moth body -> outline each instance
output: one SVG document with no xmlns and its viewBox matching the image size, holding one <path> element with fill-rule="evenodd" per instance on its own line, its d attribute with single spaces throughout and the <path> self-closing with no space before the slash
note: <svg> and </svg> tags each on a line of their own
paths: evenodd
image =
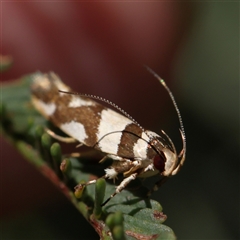
<svg viewBox="0 0 240 240">
<path fill-rule="evenodd" d="M 185 137 L 183 129 L 180 129 L 183 141 L 183 149 L 179 155 L 177 155 L 175 148 L 170 138 L 163 132 L 159 135 L 151 131 L 144 129 L 132 119 L 101 104 L 95 101 L 91 98 L 73 93 L 71 89 L 61 81 L 59 77 L 53 73 L 47 74 L 36 74 L 31 86 L 32 102 L 36 109 L 45 117 L 69 136 L 82 144 L 100 151 L 107 154 L 105 155 L 113 159 L 113 165 L 106 169 L 104 178 L 115 179 L 119 173 L 123 174 L 125 178 L 106 202 L 112 197 L 122 190 L 128 183 L 138 177 L 147 177 L 158 174 L 167 177 L 176 173 L 184 162 L 186 149 L 185 142 Z M 88 185 L 94 183 L 94 180 L 85 184 Z M 81 184 L 78 188 L 84 187 Z"/>
</svg>

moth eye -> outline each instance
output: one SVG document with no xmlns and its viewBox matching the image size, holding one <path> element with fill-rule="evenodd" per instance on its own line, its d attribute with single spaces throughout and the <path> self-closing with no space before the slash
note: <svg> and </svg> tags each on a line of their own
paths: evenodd
<svg viewBox="0 0 240 240">
<path fill-rule="evenodd" d="M 160 173 L 164 171 L 165 167 L 165 161 L 163 157 L 161 155 L 157 154 L 154 158 L 153 160 L 154 166 L 156 169 L 160 171 Z"/>
</svg>

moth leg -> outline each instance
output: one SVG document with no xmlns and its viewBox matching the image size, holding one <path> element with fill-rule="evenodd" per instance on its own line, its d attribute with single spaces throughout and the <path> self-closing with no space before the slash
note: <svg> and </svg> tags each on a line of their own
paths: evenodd
<svg viewBox="0 0 240 240">
<path fill-rule="evenodd" d="M 97 180 L 97 179 L 94 179 L 85 183 L 80 183 L 74 187 L 75 193 L 75 195 L 78 195 L 78 198 L 82 196 L 83 190 L 84 190 L 86 186 L 93 184 L 95 184 Z M 107 172 L 105 175 L 99 178 L 98 179 L 102 179 L 100 178 L 104 179 L 108 178 Z"/>
<path fill-rule="evenodd" d="M 125 178 L 128 177 L 134 173 L 137 172 L 138 169 L 142 167 L 141 161 L 136 160 L 134 161 L 117 156 L 113 155 L 107 155 L 104 159 L 107 157 L 108 157 L 114 160 L 113 161 L 112 165 L 108 168 L 104 169 L 106 173 L 105 178 L 113 179 L 114 183 L 117 176 L 119 173 L 123 173 L 123 174 Z M 102 163 L 102 160 L 101 161 Z"/>
<path fill-rule="evenodd" d="M 65 159 L 66 158 L 70 158 L 70 157 L 74 158 L 78 158 L 82 156 L 84 154 L 82 154 L 78 152 L 72 152 L 74 153 L 70 153 L 64 154 Z"/>
<path fill-rule="evenodd" d="M 167 181 L 168 177 L 166 176 L 160 179 L 160 180 L 156 182 L 153 188 L 149 191 L 147 195 L 150 196 L 153 192 L 158 190 L 161 186 L 163 184 Z"/>
<path fill-rule="evenodd" d="M 86 183 L 81 183 L 75 186 L 74 188 L 75 192 L 74 193 L 77 198 L 81 198 L 84 190 L 86 186 L 91 184 L 96 183 L 96 179 L 89 181 Z"/>
<path fill-rule="evenodd" d="M 133 161 L 126 159 L 118 157 L 119 156 L 114 157 L 110 155 L 106 155 L 101 161 L 102 163 L 106 157 L 110 157 L 116 159 L 110 167 L 105 169 L 105 175 L 100 178 L 107 179 L 113 179 L 114 182 L 116 178 L 119 173 L 124 173 L 127 171 L 128 175 L 127 177 L 123 179 L 121 183 L 117 186 L 115 192 L 101 205 L 103 206 L 112 198 L 117 194 L 123 190 L 132 180 L 136 179 L 136 178 L 139 173 L 132 170 L 137 170 L 140 166 L 139 161 Z M 96 183 L 96 179 L 89 181 L 86 183 L 82 183 L 78 184 L 75 188 L 75 193 L 76 191 L 82 194 L 82 192 L 86 186 Z"/>
<path fill-rule="evenodd" d="M 67 143 L 74 143 L 78 141 L 74 139 L 75 138 L 67 137 L 63 137 L 56 134 L 54 132 L 47 128 L 45 128 L 45 131 L 53 138 L 59 141 Z M 74 157 L 76 158 L 81 156 L 82 154 L 75 152 L 74 153 L 66 154 L 63 155 L 66 157 Z M 84 144 L 80 143 L 75 147 L 77 148 L 82 146 Z"/>
<path fill-rule="evenodd" d="M 100 205 L 103 206 L 112 198 L 117 194 L 121 192 L 132 180 L 135 180 L 138 174 L 139 173 L 134 173 L 132 174 L 128 177 L 123 180 L 117 187 L 115 191 L 105 202 Z"/>
<path fill-rule="evenodd" d="M 118 161 L 124 161 L 126 160 L 118 156 L 110 154 L 108 154 L 102 158 L 99 162 L 99 163 L 103 163 L 105 160 L 109 158 L 110 159 Z"/>
<path fill-rule="evenodd" d="M 75 143 L 77 140 L 73 138 L 69 137 L 63 137 L 58 135 L 49 129 L 47 128 L 45 128 L 45 131 L 52 137 L 57 140 L 62 141 L 60 142 L 71 143 Z M 77 148 L 79 146 L 78 144 Z"/>
<path fill-rule="evenodd" d="M 138 169 L 142 167 L 141 161 L 136 160 L 131 162 L 132 167 L 128 170 L 123 173 L 124 177 L 128 177 L 129 176 L 133 173 L 135 173 Z"/>
</svg>

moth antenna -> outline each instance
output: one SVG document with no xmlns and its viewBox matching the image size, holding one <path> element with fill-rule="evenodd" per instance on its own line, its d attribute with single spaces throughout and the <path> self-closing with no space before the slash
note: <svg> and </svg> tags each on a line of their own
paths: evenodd
<svg viewBox="0 0 240 240">
<path fill-rule="evenodd" d="M 169 142 L 172 148 L 172 149 L 176 156 L 177 154 L 177 152 L 175 147 L 170 137 L 162 130 L 161 130 L 164 135 L 165 135 Z"/>
<path fill-rule="evenodd" d="M 180 126 L 180 130 L 182 138 L 183 144 L 183 154 L 185 159 L 186 149 L 186 137 L 184 128 L 182 119 L 181 114 L 174 97 L 172 93 L 167 85 L 163 79 L 150 68 L 147 66 L 145 66 L 150 73 L 156 78 L 157 78 L 162 85 L 167 91 L 171 99 L 175 109 L 177 113 L 178 118 Z"/>
<path fill-rule="evenodd" d="M 86 97 L 98 100 L 99 101 L 104 102 L 110 105 L 114 108 L 116 109 L 132 121 L 137 125 L 143 130 L 144 130 L 142 126 L 132 117 L 125 111 L 117 105 L 109 100 L 105 99 L 105 98 L 94 95 L 89 94 L 85 94 L 73 92 L 68 92 L 60 90 L 58 91 L 64 93 L 68 94 L 77 95 Z"/>
</svg>

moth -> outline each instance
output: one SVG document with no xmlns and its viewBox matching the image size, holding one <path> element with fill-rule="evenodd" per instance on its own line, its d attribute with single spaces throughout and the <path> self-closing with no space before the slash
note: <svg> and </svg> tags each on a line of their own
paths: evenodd
<svg viewBox="0 0 240 240">
<path fill-rule="evenodd" d="M 149 68 L 148 69 L 167 91 L 172 101 L 177 113 L 180 125 L 180 131 L 183 147 L 179 154 L 169 136 L 162 130 L 160 135 L 154 132 L 147 130 L 140 126 L 137 122 L 121 109 L 112 103 L 99 97 L 74 93 L 71 88 L 64 84 L 56 74 L 52 72 L 45 74 L 35 74 L 33 80 L 31 87 L 31 92 L 32 102 L 35 107 L 41 114 L 64 132 L 70 137 L 65 138 L 52 134 L 56 139 L 67 142 L 77 142 L 100 151 L 106 154 L 104 158 L 111 158 L 113 161 L 112 165 L 105 169 L 105 174 L 102 178 L 115 180 L 119 174 L 123 174 L 123 181 L 117 186 L 115 192 L 101 205 L 104 205 L 113 197 L 124 189 L 130 182 L 138 177 L 146 178 L 157 174 L 163 177 L 154 185 L 153 191 L 157 190 L 161 184 L 165 182 L 167 178 L 175 174 L 179 171 L 185 160 L 186 152 L 186 138 L 180 112 L 173 95 L 163 79 Z M 74 188 L 78 190 L 84 189 L 88 185 L 95 183 L 96 179 L 83 184 L 79 184 Z M 95 98 L 108 103 L 114 107 L 117 111 L 107 107 L 94 100 Z"/>
</svg>

